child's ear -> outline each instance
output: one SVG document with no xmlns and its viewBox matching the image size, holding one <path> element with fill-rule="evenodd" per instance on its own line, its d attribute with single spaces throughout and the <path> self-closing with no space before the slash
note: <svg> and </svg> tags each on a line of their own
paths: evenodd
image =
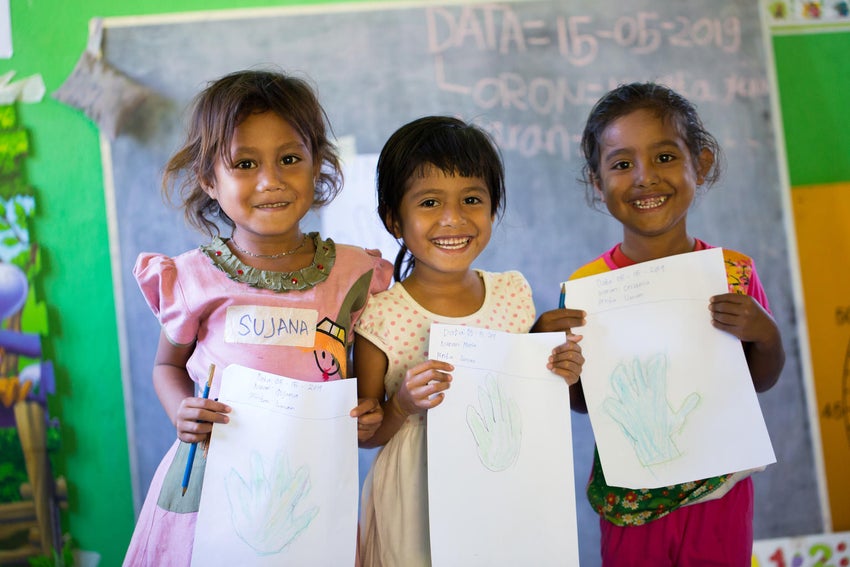
<svg viewBox="0 0 850 567">
<path fill-rule="evenodd" d="M 594 192 L 596 196 L 600 201 L 604 203 L 605 201 L 604 191 L 602 190 L 601 185 L 600 178 L 595 174 L 590 174 L 590 181 Z"/>
<path fill-rule="evenodd" d="M 709 148 L 703 148 L 700 153 L 697 166 L 697 185 L 702 185 L 705 181 L 705 179 L 714 164 L 715 158 L 714 154 Z"/>
<path fill-rule="evenodd" d="M 396 221 L 391 213 L 387 213 L 384 219 L 383 218 L 385 228 L 392 234 L 394 238 L 399 239 L 401 238 L 401 230 L 400 223 Z"/>
<path fill-rule="evenodd" d="M 214 188 L 214 187 L 210 185 L 202 184 L 201 187 L 204 192 L 213 200 L 217 200 L 217 193 Z"/>
<path fill-rule="evenodd" d="M 205 179 L 199 176 L 198 179 L 198 183 L 200 187 L 211 199 L 216 200 L 217 198 L 217 192 L 214 186 L 214 179 L 212 180 Z"/>
</svg>

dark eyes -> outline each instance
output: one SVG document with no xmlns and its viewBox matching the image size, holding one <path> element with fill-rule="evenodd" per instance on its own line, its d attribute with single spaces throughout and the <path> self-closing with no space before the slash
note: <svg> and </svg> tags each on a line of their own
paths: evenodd
<svg viewBox="0 0 850 567">
<path fill-rule="evenodd" d="M 625 160 L 620 160 L 614 162 L 611 166 L 612 170 L 624 171 L 632 168 L 634 165 L 631 161 Z M 676 155 L 669 153 L 663 153 L 658 155 L 655 159 L 657 163 L 665 164 L 676 160 Z"/>
<path fill-rule="evenodd" d="M 463 199 L 463 203 L 466 205 L 475 205 L 483 203 L 483 199 L 477 196 L 468 196 Z M 439 206 L 439 201 L 436 199 L 430 198 L 424 200 L 420 202 L 420 206 L 424 208 L 431 208 Z"/>
<path fill-rule="evenodd" d="M 255 161 L 245 159 L 247 160 L 238 160 L 233 163 L 233 169 L 242 170 L 248 170 L 258 167 Z M 286 166 L 294 165 L 300 162 L 301 158 L 295 155 L 285 155 L 280 158 L 280 164 Z"/>
</svg>

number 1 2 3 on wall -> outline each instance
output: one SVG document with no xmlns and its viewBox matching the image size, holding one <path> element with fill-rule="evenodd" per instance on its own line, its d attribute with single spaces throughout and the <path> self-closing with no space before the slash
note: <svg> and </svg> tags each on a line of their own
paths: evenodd
<svg viewBox="0 0 850 567">
<path fill-rule="evenodd" d="M 820 534 L 790 538 L 783 538 L 767 540 L 754 541 L 752 567 L 850 567 L 850 532 Z"/>
</svg>

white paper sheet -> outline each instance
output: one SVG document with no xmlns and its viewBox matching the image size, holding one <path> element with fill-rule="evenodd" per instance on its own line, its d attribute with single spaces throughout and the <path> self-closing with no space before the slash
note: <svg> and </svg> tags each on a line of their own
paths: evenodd
<svg viewBox="0 0 850 567">
<path fill-rule="evenodd" d="M 578 545 L 569 398 L 569 389 L 563 379 L 550 372 L 545 366 L 552 349 L 565 341 L 564 333 L 514 334 L 462 326 L 431 324 L 429 357 L 454 364 L 453 380 L 443 403 L 428 412 L 427 427 L 429 508 L 432 564 L 438 566 L 552 565 L 578 565 Z"/>
<path fill-rule="evenodd" d="M 378 208 L 375 179 L 378 154 L 356 154 L 356 141 L 349 137 L 340 140 L 345 188 L 333 201 L 317 210 L 316 215 L 320 219 L 321 227 L 320 231 L 323 237 L 332 237 L 335 242 L 354 243 L 365 248 L 381 250 L 382 257 L 393 263 L 400 248 L 399 243 L 386 229 L 376 212 Z"/>
<path fill-rule="evenodd" d="M 740 341 L 735 337 L 710 325 L 709 297 L 728 292 L 722 249 L 716 248 L 656 260 L 565 283 L 567 306 L 587 310 L 587 325 L 576 332 L 585 336 L 581 344 L 586 361 L 583 367 L 582 384 L 605 478 L 609 485 L 633 488 L 653 488 L 697 480 L 728 473 L 763 467 L 776 461 Z"/>
<path fill-rule="evenodd" d="M 11 58 L 13 54 L 13 46 L 11 28 L 10 5 L 9 0 L 0 0 L 0 58 L 7 59 Z"/>
<path fill-rule="evenodd" d="M 232 565 L 257 566 L 264 565 L 354 565 L 357 527 L 358 469 L 356 420 L 348 415 L 357 402 L 356 380 L 340 380 L 322 383 L 299 381 L 231 364 L 224 370 L 219 400 L 233 407 L 229 424 L 214 427 L 207 460 L 195 535 L 192 565 L 205 566 Z"/>
</svg>

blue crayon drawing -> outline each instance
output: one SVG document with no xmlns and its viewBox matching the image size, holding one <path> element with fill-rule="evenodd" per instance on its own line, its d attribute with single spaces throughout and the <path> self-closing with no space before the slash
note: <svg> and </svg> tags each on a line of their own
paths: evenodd
<svg viewBox="0 0 850 567">
<path fill-rule="evenodd" d="M 674 410 L 667 398 L 667 357 L 660 353 L 649 358 L 645 363 L 636 357 L 629 364 L 624 362 L 615 368 L 609 379 L 616 397 L 607 397 L 602 404 L 605 412 L 615 420 L 632 445 L 641 464 L 645 467 L 649 467 L 671 461 L 682 455 L 673 438 L 683 429 L 687 416 L 700 404 L 701 396 L 695 392 L 688 395 L 678 410 Z"/>
</svg>

